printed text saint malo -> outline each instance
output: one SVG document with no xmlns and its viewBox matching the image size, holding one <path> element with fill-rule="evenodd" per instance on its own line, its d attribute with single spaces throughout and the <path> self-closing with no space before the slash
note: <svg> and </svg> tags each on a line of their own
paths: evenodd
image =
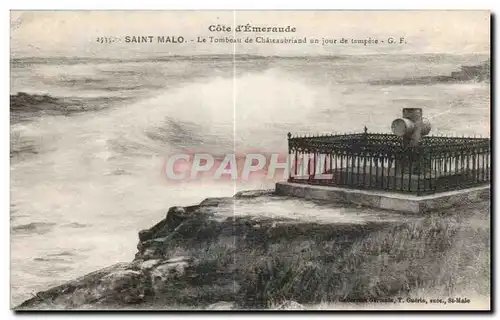
<svg viewBox="0 0 500 320">
<path fill-rule="evenodd" d="M 126 36 L 125 39 L 125 43 L 153 43 L 153 42 L 155 38 L 154 36 Z M 159 43 L 184 43 L 185 41 L 184 37 L 180 36 L 157 36 L 156 38 L 156 42 Z"/>
</svg>

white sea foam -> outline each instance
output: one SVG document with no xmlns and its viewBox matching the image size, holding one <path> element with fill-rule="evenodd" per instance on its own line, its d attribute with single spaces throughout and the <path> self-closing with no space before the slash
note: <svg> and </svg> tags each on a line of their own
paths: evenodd
<svg viewBox="0 0 500 320">
<path fill-rule="evenodd" d="M 357 73 L 349 71 L 349 62 L 316 63 L 304 61 L 295 62 L 296 67 L 281 67 L 280 61 L 266 71 L 243 65 L 235 78 L 231 76 L 231 70 L 222 70 L 208 64 L 158 63 L 156 72 L 149 78 L 144 75 L 133 81 L 165 84 L 165 88 L 139 94 L 136 99 L 103 111 L 68 117 L 39 117 L 27 123 L 11 125 L 11 144 L 30 144 L 38 153 L 26 159 L 12 159 L 11 171 L 12 227 L 34 223 L 56 223 L 53 227 L 37 233 L 36 225 L 31 233 L 12 233 L 11 260 L 13 305 L 30 297 L 32 292 L 117 262 L 131 260 L 136 251 L 137 231 L 149 227 L 164 217 L 169 206 L 195 204 L 207 197 L 230 196 L 240 189 L 272 187 L 272 180 L 243 183 L 204 181 L 186 184 L 173 184 L 165 181 L 162 171 L 163 158 L 177 148 L 209 151 L 213 154 L 254 151 L 286 152 L 286 133 L 360 131 L 365 124 L 371 131 L 388 131 L 391 120 L 399 115 L 402 107 L 423 106 L 427 115 L 437 114 L 453 107 L 454 112 L 433 118 L 433 126 L 445 132 L 488 135 L 489 131 L 489 86 L 484 84 L 392 87 L 372 86 L 358 81 Z M 383 77 L 386 73 L 380 65 L 383 61 L 364 62 L 364 77 Z M 72 67 L 73 77 L 93 77 L 99 68 L 109 70 L 115 67 L 99 66 Z M 67 251 L 74 253 L 64 261 L 36 259 Z M 23 73 L 17 83 L 18 89 L 33 82 L 29 73 Z M 41 68 L 42 77 L 60 76 L 60 71 Z M 46 84 L 43 89 L 51 87 L 57 92 L 64 91 L 53 84 Z M 192 79 L 179 77 L 183 71 L 193 75 Z M 90 88 L 92 92 L 104 96 L 105 92 Z M 467 113 L 469 117 L 456 117 L 457 113 Z M 125 70 L 135 70 L 134 65 L 128 64 Z M 351 67 L 357 70 L 358 65 L 353 63 Z M 172 82 L 169 77 L 182 80 Z"/>
</svg>

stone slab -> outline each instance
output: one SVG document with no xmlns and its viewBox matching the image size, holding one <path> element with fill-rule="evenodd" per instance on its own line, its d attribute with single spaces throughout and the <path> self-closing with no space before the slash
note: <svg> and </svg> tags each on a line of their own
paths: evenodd
<svg viewBox="0 0 500 320">
<path fill-rule="evenodd" d="M 483 201 L 490 199 L 490 184 L 471 188 L 438 193 L 431 195 L 418 196 L 409 194 L 402 194 L 387 192 L 366 190 L 350 189 L 337 187 L 312 185 L 284 182 L 278 182 L 276 185 L 276 194 L 301 198 L 353 204 L 370 207 L 412 213 L 422 213 Z"/>
</svg>

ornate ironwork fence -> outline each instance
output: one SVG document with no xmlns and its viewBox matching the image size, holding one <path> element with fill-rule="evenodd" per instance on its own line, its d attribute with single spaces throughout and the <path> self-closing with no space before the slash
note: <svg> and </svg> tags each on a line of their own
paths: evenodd
<svg viewBox="0 0 500 320">
<path fill-rule="evenodd" d="M 293 137 L 288 133 L 290 173 L 289 182 L 319 185 L 329 185 L 360 189 L 373 189 L 422 195 L 471 187 L 489 183 L 491 179 L 491 150 L 489 138 L 454 137 L 431 136 L 422 138 L 417 146 L 406 146 L 401 137 L 391 134 L 367 133 L 366 128 L 364 133 Z"/>
</svg>

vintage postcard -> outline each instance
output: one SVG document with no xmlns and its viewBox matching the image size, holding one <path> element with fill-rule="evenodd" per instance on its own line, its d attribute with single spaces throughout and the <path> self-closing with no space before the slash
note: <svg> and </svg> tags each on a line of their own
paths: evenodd
<svg viewBox="0 0 500 320">
<path fill-rule="evenodd" d="M 491 172 L 490 114 L 491 110 L 490 11 L 236 11 L 10 11 L 10 152 L 11 308 L 17 311 L 43 310 L 490 310 L 491 268 L 490 190 Z"/>
</svg>

